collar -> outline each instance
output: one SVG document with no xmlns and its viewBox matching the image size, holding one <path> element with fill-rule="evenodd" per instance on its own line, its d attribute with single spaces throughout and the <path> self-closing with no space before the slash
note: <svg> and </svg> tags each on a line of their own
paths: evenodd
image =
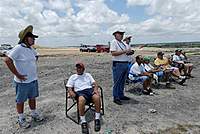
<svg viewBox="0 0 200 134">
<path fill-rule="evenodd" d="M 23 43 L 19 44 L 23 47 L 31 49 L 31 47 L 29 47 L 25 44 Z"/>
</svg>

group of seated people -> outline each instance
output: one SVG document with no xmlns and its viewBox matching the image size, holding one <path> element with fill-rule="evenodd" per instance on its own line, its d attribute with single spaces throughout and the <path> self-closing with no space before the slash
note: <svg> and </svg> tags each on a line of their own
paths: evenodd
<svg viewBox="0 0 200 134">
<path fill-rule="evenodd" d="M 166 87 L 169 88 L 173 88 L 171 85 L 171 79 L 170 81 L 171 76 L 175 77 L 180 85 L 181 85 L 185 82 L 187 77 L 185 76 L 191 77 L 192 65 L 187 63 L 186 62 L 187 56 L 183 55 L 180 54 L 181 50 L 176 50 L 175 53 L 172 58 L 172 63 L 171 60 L 163 56 L 164 54 L 163 52 L 159 52 L 157 53 L 157 57 L 154 61 L 154 65 L 150 64 L 151 58 L 149 57 L 140 55 L 136 56 L 136 60 L 135 63 L 130 66 L 128 74 L 128 79 L 134 82 L 139 82 L 143 83 L 143 88 L 142 92 L 146 95 L 150 95 L 154 94 L 151 88 L 151 85 L 154 80 L 155 84 L 159 84 L 159 80 L 160 78 L 164 78 L 166 82 Z M 96 132 L 100 131 L 101 127 L 100 118 L 100 112 L 101 106 L 100 97 L 97 84 L 93 78 L 90 73 L 85 73 L 85 67 L 83 63 L 78 63 L 75 65 L 76 69 L 76 73 L 69 77 L 67 84 L 69 96 L 74 98 L 77 100 L 80 117 L 82 132 L 82 133 L 87 134 L 89 133 L 88 125 L 85 118 L 85 104 L 92 101 L 94 103 L 95 107 L 95 114 L 94 129 Z M 183 70 L 183 74 L 182 76 L 182 72 Z M 170 64 L 173 63 L 175 64 Z"/>
<path fill-rule="evenodd" d="M 171 85 L 172 77 L 170 76 L 173 76 L 180 85 L 183 85 L 187 78 L 192 77 L 191 74 L 191 73 L 193 66 L 194 65 L 186 63 L 186 61 L 187 57 L 185 55 L 181 55 L 182 50 L 176 50 L 175 53 L 175 55 L 173 55 L 172 61 L 166 57 L 164 57 L 164 53 L 162 52 L 158 52 L 157 55 L 156 59 L 154 60 L 154 64 L 153 66 L 150 62 L 150 57 L 146 56 L 142 57 L 142 55 L 140 55 L 136 56 L 136 60 L 134 64 L 129 68 L 128 77 L 128 79 L 135 83 L 137 82 L 141 82 L 143 85 L 143 91 L 142 89 L 143 94 L 149 95 L 153 95 L 153 92 L 151 88 L 152 82 L 155 81 L 154 85 L 159 85 L 159 79 L 164 79 L 166 82 L 166 87 L 169 88 L 176 88 Z"/>
</svg>

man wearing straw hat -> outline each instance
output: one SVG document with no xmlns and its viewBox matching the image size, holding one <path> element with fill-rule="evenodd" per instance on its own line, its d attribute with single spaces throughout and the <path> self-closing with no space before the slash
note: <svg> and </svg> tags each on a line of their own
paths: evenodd
<svg viewBox="0 0 200 134">
<path fill-rule="evenodd" d="M 30 123 L 26 121 L 24 114 L 24 103 L 28 98 L 28 103 L 31 110 L 31 116 L 34 121 L 39 122 L 43 120 L 43 118 L 38 112 L 36 109 L 36 99 L 39 95 L 38 88 L 38 83 L 36 60 L 37 62 L 37 55 L 36 51 L 32 48 L 32 45 L 34 45 L 35 38 L 38 38 L 38 36 L 33 34 L 32 31 L 33 31 L 33 27 L 31 24 L 20 32 L 18 36 L 20 40 L 19 39 L 18 45 L 17 45 L 8 53 L 6 59 L 5 57 L 5 62 L 10 70 L 14 75 L 14 79 L 16 94 L 16 107 L 18 115 L 18 123 L 21 128 L 28 128 L 30 127 Z"/>
</svg>

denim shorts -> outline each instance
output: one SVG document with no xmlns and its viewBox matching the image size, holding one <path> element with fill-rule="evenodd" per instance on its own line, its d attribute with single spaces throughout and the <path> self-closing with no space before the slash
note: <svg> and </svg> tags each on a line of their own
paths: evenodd
<svg viewBox="0 0 200 134">
<path fill-rule="evenodd" d="M 142 83 L 146 80 L 150 78 L 147 76 L 138 76 L 140 77 L 135 77 L 134 81 L 137 82 L 141 82 Z"/>
<path fill-rule="evenodd" d="M 26 101 L 27 99 L 31 99 L 35 98 L 39 96 L 38 86 L 38 82 L 39 81 L 35 80 L 29 83 L 23 83 L 13 82 L 15 83 L 16 97 L 16 103 L 22 103 Z"/>
<path fill-rule="evenodd" d="M 94 94 L 93 93 L 94 89 L 92 88 L 87 88 L 89 89 L 80 90 L 82 91 L 77 91 L 76 94 L 77 96 L 75 97 L 83 96 L 86 100 L 87 102 L 91 102 L 92 101 L 92 97 Z"/>
<path fill-rule="evenodd" d="M 163 77 L 164 76 L 164 72 L 163 71 L 160 71 L 155 73 L 158 77 Z"/>
</svg>

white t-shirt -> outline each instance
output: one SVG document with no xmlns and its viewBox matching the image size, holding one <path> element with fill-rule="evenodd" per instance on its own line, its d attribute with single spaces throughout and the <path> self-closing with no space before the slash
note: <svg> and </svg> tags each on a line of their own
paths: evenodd
<svg viewBox="0 0 200 134">
<path fill-rule="evenodd" d="M 127 50 L 128 49 L 126 45 L 122 42 L 119 42 L 119 41 L 115 39 L 111 41 L 110 50 L 111 51 L 120 51 Z M 121 54 L 123 55 L 116 56 L 112 56 L 112 60 L 115 61 L 129 61 L 129 57 L 125 54 Z"/>
<path fill-rule="evenodd" d="M 130 78 L 128 79 L 134 80 L 136 76 L 145 72 L 146 72 L 144 68 L 143 64 L 139 65 L 137 64 L 139 63 L 135 62 L 130 69 L 128 77 Z"/>
<path fill-rule="evenodd" d="M 19 80 L 16 76 L 14 76 L 14 80 L 17 82 L 22 83 L 29 83 L 33 81 L 38 79 L 37 76 L 37 70 L 36 57 L 35 57 L 37 53 L 33 48 L 29 48 L 25 47 L 25 44 L 18 44 L 12 49 L 8 52 L 7 56 L 13 60 L 15 66 L 17 71 L 22 75 L 26 75 L 27 80 L 23 81 Z"/>
<path fill-rule="evenodd" d="M 150 64 L 146 64 L 144 63 L 143 65 L 145 69 L 147 72 L 153 69 L 155 68 L 149 63 Z"/>
<path fill-rule="evenodd" d="M 75 92 L 80 91 L 81 91 L 88 88 L 92 88 L 92 83 L 96 82 L 95 81 L 91 75 L 92 74 L 86 73 L 81 74 L 83 75 L 74 74 L 71 76 L 70 76 L 66 85 L 67 87 L 71 87 L 71 88 L 73 87 Z"/>
<path fill-rule="evenodd" d="M 181 60 L 180 56 L 179 56 L 175 54 L 174 53 L 172 61 L 181 61 Z"/>
<path fill-rule="evenodd" d="M 186 60 L 185 56 L 182 54 L 181 53 L 180 58 L 183 62 L 184 61 Z"/>
</svg>

